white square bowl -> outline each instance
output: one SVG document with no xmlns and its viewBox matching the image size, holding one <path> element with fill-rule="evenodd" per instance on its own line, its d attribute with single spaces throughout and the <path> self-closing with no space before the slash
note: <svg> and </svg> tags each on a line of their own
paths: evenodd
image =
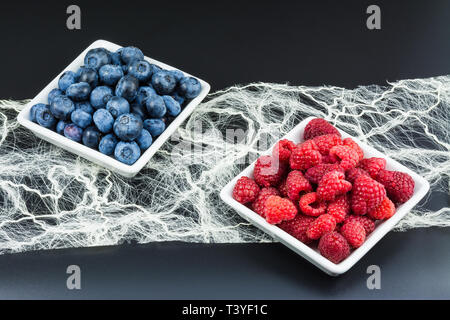
<svg viewBox="0 0 450 320">
<path fill-rule="evenodd" d="M 224 187 L 221 191 L 220 195 L 222 200 L 235 209 L 243 218 L 251 223 L 288 247 L 295 252 L 300 255 L 319 268 L 330 275 L 336 276 L 346 272 L 357 262 L 387 233 L 425 196 L 429 189 L 429 183 L 417 174 L 401 164 L 344 132 L 339 130 L 343 138 L 350 137 L 357 142 L 364 152 L 364 157 L 382 157 L 386 159 L 386 169 L 400 171 L 408 173 L 413 179 L 415 183 L 414 195 L 405 203 L 398 207 L 396 213 L 389 219 L 383 222 L 377 223 L 375 230 L 369 235 L 363 245 L 351 253 L 350 256 L 338 264 L 333 263 L 321 255 L 317 248 L 313 248 L 303 243 L 276 226 L 270 224 L 263 218 L 253 211 L 232 198 L 232 192 L 235 184 L 240 177 L 245 176 L 253 178 L 253 171 L 256 161 L 250 165 Z M 296 143 L 303 142 L 303 132 L 306 124 L 315 117 L 310 117 L 305 119 L 294 128 L 285 136 L 279 139 L 289 139 Z M 264 155 L 272 153 L 272 148 L 263 153 Z"/>
<path fill-rule="evenodd" d="M 193 111 L 196 106 L 204 99 L 210 90 L 210 85 L 206 82 L 196 77 L 202 85 L 202 89 L 199 95 L 188 103 L 181 112 L 166 129 L 141 156 L 133 165 L 128 165 L 77 142 L 71 140 L 49 129 L 43 127 L 34 122 L 30 121 L 30 110 L 33 105 L 39 103 L 48 103 L 47 96 L 51 90 L 58 87 L 58 81 L 63 72 L 70 71 L 76 72 L 84 63 L 84 58 L 86 54 L 90 49 L 102 47 L 114 52 L 122 46 L 103 40 L 97 40 L 87 48 L 67 67 L 56 77 L 30 102 L 26 106 L 19 114 L 17 118 L 19 123 L 30 130 L 37 136 L 64 149 L 120 174 L 127 177 L 133 177 L 141 170 L 155 153 L 169 138 L 181 124 Z M 153 59 L 146 57 L 144 59 L 164 69 L 171 70 L 175 68 Z M 186 76 L 191 75 L 183 71 Z"/>
</svg>

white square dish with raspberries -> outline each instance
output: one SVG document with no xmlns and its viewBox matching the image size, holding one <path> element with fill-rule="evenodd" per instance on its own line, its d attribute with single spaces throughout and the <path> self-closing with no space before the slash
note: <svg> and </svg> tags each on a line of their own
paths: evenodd
<svg viewBox="0 0 450 320">
<path fill-rule="evenodd" d="M 37 136 L 49 142 L 95 163 L 101 166 L 105 167 L 126 177 L 133 177 L 142 169 L 155 153 L 170 137 L 187 117 L 192 113 L 194 109 L 206 96 L 210 90 L 210 84 L 194 76 L 201 83 L 201 89 L 199 95 L 186 103 L 180 112 L 158 137 L 153 139 L 153 143 L 147 149 L 142 151 L 139 158 L 131 165 L 118 161 L 113 157 L 102 153 L 79 142 L 70 139 L 61 134 L 42 126 L 37 123 L 30 120 L 30 111 L 33 106 L 40 103 L 47 104 L 49 92 L 58 87 L 58 82 L 61 76 L 67 71 L 76 72 L 84 63 L 84 58 L 90 49 L 99 48 L 104 48 L 112 52 L 114 52 L 122 47 L 116 44 L 103 40 L 98 40 L 94 42 L 85 50 L 41 91 L 35 98 L 31 100 L 19 114 L 17 118 L 19 123 L 30 130 Z M 183 71 L 153 59 L 144 56 L 144 60 L 161 68 L 167 70 L 179 70 L 187 77 L 192 76 Z"/>
<path fill-rule="evenodd" d="M 328 274 L 334 276 L 342 274 L 349 270 L 357 262 L 379 241 L 426 195 L 430 187 L 428 182 L 423 178 L 411 170 L 394 160 L 384 155 L 380 152 L 337 128 L 342 138 L 350 138 L 359 145 L 364 154 L 364 158 L 384 158 L 386 162 L 385 170 L 402 172 L 408 174 L 413 181 L 413 192 L 411 191 L 407 201 L 397 206 L 394 214 L 387 219 L 383 220 L 378 220 L 374 223 L 375 229 L 366 236 L 364 242 L 347 253 L 346 257 L 342 260 L 336 263 L 332 262 L 321 254 L 318 247 L 318 240 L 312 244 L 305 244 L 276 225 L 266 221 L 266 218 L 255 212 L 248 206 L 237 201 L 233 196 L 233 191 L 238 180 L 244 176 L 254 179 L 253 172 L 257 161 L 254 162 L 228 183 L 221 191 L 220 195 L 222 200 L 237 211 L 243 218 L 251 223 L 288 247 Z M 295 127 L 285 136 L 279 140 L 287 139 L 297 144 L 304 142 L 303 137 L 306 125 L 315 118 L 311 117 L 305 119 Z M 273 147 L 261 155 L 272 155 Z M 326 234 L 343 232 L 335 230 Z M 345 224 L 346 220 L 341 223 Z M 297 207 L 300 212 L 300 207 Z"/>
</svg>

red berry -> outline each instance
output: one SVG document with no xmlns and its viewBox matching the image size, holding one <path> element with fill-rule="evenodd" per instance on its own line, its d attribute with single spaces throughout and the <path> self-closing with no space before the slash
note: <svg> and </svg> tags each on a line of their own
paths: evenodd
<svg viewBox="0 0 450 320">
<path fill-rule="evenodd" d="M 360 175 L 355 181 L 353 185 L 351 199 L 351 208 L 354 214 L 363 215 L 370 211 L 375 209 L 383 200 L 386 196 L 386 192 L 384 186 L 368 176 L 364 175 Z"/>
<path fill-rule="evenodd" d="M 245 176 L 243 176 L 237 181 L 234 187 L 232 197 L 237 201 L 243 204 L 250 203 L 254 201 L 257 197 L 260 190 L 259 186 L 257 185 L 255 181 Z"/>
<path fill-rule="evenodd" d="M 316 145 L 311 139 L 305 142 L 298 145 L 292 152 L 290 159 L 290 165 L 291 169 L 296 170 L 306 170 L 311 167 L 315 166 L 322 162 L 322 156 L 318 150 Z"/>
<path fill-rule="evenodd" d="M 342 235 L 337 232 L 329 232 L 320 239 L 318 247 L 321 254 L 323 256 L 329 260 L 336 264 L 340 262 L 349 256 L 350 252 L 350 247 L 346 239 Z"/>
<path fill-rule="evenodd" d="M 387 197 L 385 197 L 381 203 L 375 209 L 368 212 L 367 215 L 373 219 L 379 220 L 383 219 L 387 219 L 391 217 L 395 214 L 396 209 L 394 203 Z"/>
<path fill-rule="evenodd" d="M 314 240 L 318 239 L 323 235 L 326 233 L 333 231 L 336 227 L 336 222 L 333 216 L 332 216 L 328 214 L 323 214 L 314 220 L 309 226 L 306 233 L 309 238 Z"/>
<path fill-rule="evenodd" d="M 360 168 L 356 167 L 357 168 L 352 168 L 346 171 L 346 180 L 352 183 L 361 175 L 364 175 L 369 176 L 369 174 L 364 170 Z"/>
<path fill-rule="evenodd" d="M 276 186 L 279 185 L 287 170 L 287 164 L 278 161 L 270 156 L 261 156 L 256 162 L 253 174 L 255 180 L 257 184 L 263 187 Z"/>
<path fill-rule="evenodd" d="M 344 170 L 348 170 L 354 167 L 358 164 L 359 160 L 359 156 L 357 152 L 353 149 L 350 147 L 343 145 L 339 145 L 341 146 L 336 146 L 331 149 L 330 152 L 330 156 L 335 157 L 337 157 L 340 165 Z"/>
<path fill-rule="evenodd" d="M 345 180 L 345 174 L 339 171 L 330 171 L 324 175 L 320 182 L 316 191 L 319 199 L 326 201 L 333 201 L 336 196 L 346 193 L 352 189 L 352 184 Z"/>
<path fill-rule="evenodd" d="M 350 147 L 355 150 L 358 153 L 359 159 L 360 162 L 364 157 L 364 153 L 362 149 L 359 146 L 352 138 L 348 137 L 348 138 L 343 139 L 343 145 Z"/>
<path fill-rule="evenodd" d="M 356 221 L 363 225 L 364 228 L 367 236 L 375 229 L 375 222 L 370 218 L 366 216 L 348 215 L 345 220 L 345 222 Z"/>
<path fill-rule="evenodd" d="M 286 179 L 284 179 L 280 184 L 278 187 L 278 191 L 279 191 L 282 197 L 288 197 L 288 191 L 286 185 Z"/>
<path fill-rule="evenodd" d="M 331 171 L 339 171 L 343 173 L 346 172 L 337 164 L 332 164 L 322 163 L 308 169 L 305 174 L 305 178 L 309 180 L 311 183 L 318 184 L 322 178 L 325 174 Z"/>
<path fill-rule="evenodd" d="M 341 233 L 353 248 L 357 248 L 361 246 L 364 242 L 366 238 L 366 233 L 363 225 L 354 219 L 353 221 L 350 221 L 343 224 L 340 230 Z"/>
<path fill-rule="evenodd" d="M 317 147 L 319 151 L 322 155 L 328 155 L 331 148 L 338 145 L 342 145 L 342 141 L 340 135 L 334 134 L 325 134 L 327 135 L 318 136 L 313 139 L 313 140 Z"/>
<path fill-rule="evenodd" d="M 271 224 L 277 224 L 285 220 L 290 220 L 294 218 L 298 212 L 296 207 L 292 201 L 286 198 L 282 198 L 278 196 L 272 195 L 265 201 L 265 205 L 264 214 L 267 222 Z"/>
<path fill-rule="evenodd" d="M 338 197 L 332 202 L 328 204 L 327 210 L 327 214 L 329 214 L 334 217 L 337 223 L 341 223 L 346 217 L 349 214 L 350 210 L 350 203 L 347 194 Z"/>
<path fill-rule="evenodd" d="M 325 120 L 321 118 L 316 118 L 309 121 L 304 130 L 304 140 L 308 140 L 314 138 L 314 137 L 323 135 L 328 134 L 336 134 L 340 136 L 339 132 L 335 127 Z"/>
<path fill-rule="evenodd" d="M 324 214 L 327 209 L 327 203 L 318 201 L 317 195 L 316 192 L 311 192 L 304 195 L 300 198 L 299 205 L 301 211 L 306 215 L 316 217 L 321 215 Z"/>
<path fill-rule="evenodd" d="M 386 165 L 386 160 L 383 158 L 379 158 L 373 157 L 371 158 L 363 159 L 359 164 L 358 166 L 362 169 L 366 171 L 373 179 L 377 179 L 376 178 L 380 170 L 385 169 Z"/>
<path fill-rule="evenodd" d="M 288 175 L 286 180 L 286 184 L 287 194 L 290 199 L 294 201 L 296 201 L 300 199 L 300 193 L 304 193 L 312 191 L 312 188 L 310 183 L 309 182 L 303 175 L 300 171 L 292 170 Z"/>
<path fill-rule="evenodd" d="M 336 156 L 331 156 L 329 153 L 328 155 L 322 156 L 322 163 L 327 164 L 338 164 L 339 160 Z"/>
<path fill-rule="evenodd" d="M 308 244 L 313 241 L 306 236 L 306 231 L 308 227 L 315 219 L 312 217 L 310 217 L 299 214 L 293 219 L 288 221 L 284 221 L 278 225 L 280 228 L 294 237 L 303 243 Z"/>
<path fill-rule="evenodd" d="M 281 140 L 274 146 L 272 154 L 274 158 L 284 162 L 289 160 L 291 153 L 296 146 L 297 145 L 293 142 L 287 139 L 282 139 L 284 140 Z"/>
<path fill-rule="evenodd" d="M 279 191 L 275 188 L 273 187 L 269 187 L 267 188 L 262 188 L 259 193 L 257 198 L 256 199 L 252 204 L 252 208 L 255 212 L 264 217 L 264 213 L 265 203 L 269 196 L 274 195 L 280 195 Z"/>
<path fill-rule="evenodd" d="M 409 174 L 401 172 L 396 171 L 380 170 L 377 176 L 376 180 L 385 186 L 388 197 L 395 203 L 400 204 L 404 203 L 411 198 L 414 192 L 415 182 Z"/>
</svg>

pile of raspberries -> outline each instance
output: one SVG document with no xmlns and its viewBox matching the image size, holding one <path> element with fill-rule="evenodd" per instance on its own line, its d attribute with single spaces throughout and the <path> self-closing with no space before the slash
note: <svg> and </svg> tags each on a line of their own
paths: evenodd
<svg viewBox="0 0 450 320">
<path fill-rule="evenodd" d="M 271 155 L 259 157 L 254 168 L 253 179 L 243 176 L 235 183 L 232 197 L 266 219 L 267 223 L 274 224 L 303 243 L 311 245 L 317 240 L 320 253 L 334 263 L 339 263 L 350 255 L 351 249 L 360 247 L 368 236 L 375 228 L 375 221 L 388 219 L 395 214 L 396 207 L 410 199 L 414 192 L 414 180 L 407 173 L 386 170 L 386 160 L 382 158 L 364 158 L 364 153 L 355 141 L 350 138 L 342 139 L 338 130 L 324 119 L 317 118 L 310 121 L 305 128 L 303 138 L 304 142 L 297 144 L 287 139 L 281 140 L 276 144 Z"/>
</svg>

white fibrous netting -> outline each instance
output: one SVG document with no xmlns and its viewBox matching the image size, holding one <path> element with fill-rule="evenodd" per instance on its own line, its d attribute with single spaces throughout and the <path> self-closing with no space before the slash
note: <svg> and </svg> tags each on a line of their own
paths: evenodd
<svg viewBox="0 0 450 320">
<path fill-rule="evenodd" d="M 220 200 L 219 195 L 221 188 L 266 149 L 307 116 L 324 117 L 336 126 L 390 156 L 427 179 L 432 187 L 428 196 L 399 223 L 397 230 L 421 227 L 450 225 L 449 192 L 450 158 L 450 75 L 426 79 L 404 80 L 382 86 L 362 86 L 351 90 L 332 86 L 311 87 L 266 83 L 258 83 L 233 87 L 211 94 L 206 102 L 198 106 L 189 118 L 163 146 L 135 178 L 125 178 L 37 138 L 28 130 L 19 126 L 16 120 L 17 113 L 24 107 L 26 101 L 0 101 L 0 253 L 45 249 L 110 245 L 126 242 L 182 241 L 191 242 L 228 243 L 272 241 L 270 237 L 251 226 Z"/>
</svg>

